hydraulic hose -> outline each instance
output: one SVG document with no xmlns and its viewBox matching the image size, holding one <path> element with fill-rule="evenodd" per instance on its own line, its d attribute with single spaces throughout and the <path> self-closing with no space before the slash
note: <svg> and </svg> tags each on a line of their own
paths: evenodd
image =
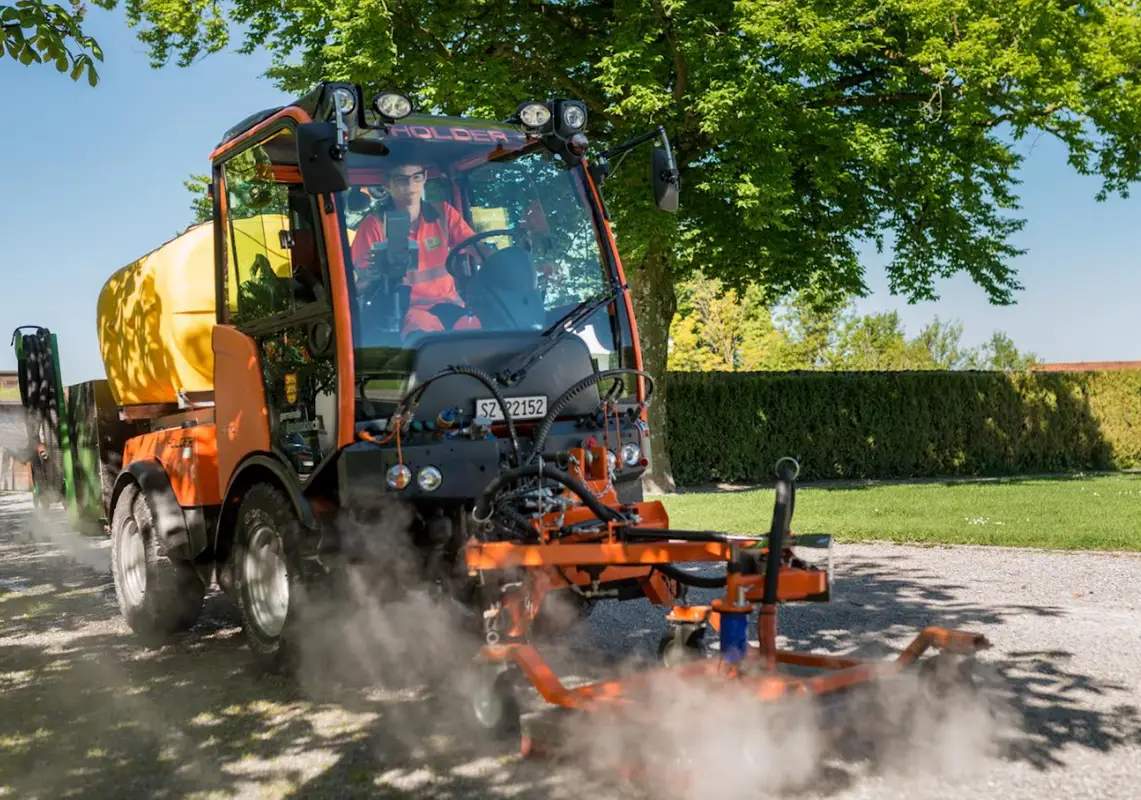
<svg viewBox="0 0 1141 800">
<path fill-rule="evenodd" d="M 784 537 L 789 528 L 795 493 L 793 481 L 787 470 L 782 470 L 778 468 L 779 476 L 776 485 L 776 495 L 769 541 L 769 555 L 767 559 L 762 604 L 768 606 L 775 606 L 778 600 L 780 571 L 784 546 Z"/>
<path fill-rule="evenodd" d="M 399 403 L 398 408 L 410 403 L 410 407 L 414 409 L 420 397 L 429 385 L 437 380 L 450 375 L 466 375 L 480 381 L 490 391 L 502 410 L 508 430 L 514 457 L 513 463 L 517 466 L 521 464 L 522 458 L 518 437 L 513 418 L 509 411 L 504 397 L 489 374 L 477 368 L 465 365 L 453 365 L 443 369 L 430 377 L 406 394 Z"/>
<path fill-rule="evenodd" d="M 50 332 L 43 328 L 36 328 L 34 334 L 23 334 L 21 338 L 21 362 L 19 366 L 21 399 L 26 412 L 26 427 L 29 457 L 37 482 L 59 495 L 64 494 L 63 470 L 59 432 L 60 399 L 55 380 L 55 367 L 51 345 Z M 37 444 L 42 444 L 48 456 L 46 462 L 39 457 Z M 46 441 L 41 441 L 41 435 L 46 435 Z"/>
<path fill-rule="evenodd" d="M 685 585 L 695 588 L 713 589 L 722 588 L 726 585 L 727 579 L 725 575 L 714 577 L 705 577 L 692 575 L 681 570 L 671 564 L 655 564 L 654 569 L 671 578 Z"/>
<path fill-rule="evenodd" d="M 599 501 L 584 484 L 569 474 L 549 464 L 538 465 L 525 465 L 502 473 L 492 480 L 477 499 L 473 513 L 476 520 L 485 520 L 489 518 L 492 499 L 505 484 L 521 478 L 534 477 L 542 477 L 551 479 L 559 483 L 581 499 L 588 508 L 602 521 L 628 522 L 624 516 Z"/>
<path fill-rule="evenodd" d="M 570 387 L 551 405 L 546 415 L 538 426 L 526 463 L 531 465 L 542 452 L 547 437 L 558 415 L 569 403 L 572 398 L 590 386 L 609 377 L 627 374 L 634 374 L 644 377 L 649 383 L 646 401 L 648 403 L 653 393 L 654 380 L 647 372 L 630 368 L 617 368 L 591 374 Z"/>
</svg>

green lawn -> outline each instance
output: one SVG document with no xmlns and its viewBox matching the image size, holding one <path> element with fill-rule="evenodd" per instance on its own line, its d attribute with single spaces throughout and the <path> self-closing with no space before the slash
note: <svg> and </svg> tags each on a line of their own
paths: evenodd
<svg viewBox="0 0 1141 800">
<path fill-rule="evenodd" d="M 987 483 L 884 485 L 862 488 L 798 488 L 793 530 L 800 533 L 832 533 L 838 541 L 882 540 L 929 544 L 972 544 L 1037 547 L 1060 549 L 1141 550 L 1141 475 L 1124 475 L 1004 481 Z M 771 522 L 774 493 L 770 490 L 677 495 L 663 498 L 674 527 L 749 533 L 765 532 Z"/>
<path fill-rule="evenodd" d="M 0 386 L 0 401 L 18 400 L 20 399 L 19 388 L 18 386 Z"/>
</svg>

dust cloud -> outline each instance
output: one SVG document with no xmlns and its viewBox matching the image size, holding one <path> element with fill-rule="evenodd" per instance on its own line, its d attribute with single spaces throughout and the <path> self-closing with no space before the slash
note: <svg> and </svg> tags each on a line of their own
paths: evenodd
<svg viewBox="0 0 1141 800">
<path fill-rule="evenodd" d="M 110 575 L 110 566 L 111 560 L 108 540 L 96 535 L 85 535 L 75 530 L 68 519 L 65 511 L 54 509 L 34 509 L 34 513 L 28 514 L 26 527 L 21 534 L 28 543 L 50 544 L 75 563 L 101 574 Z"/>
<path fill-rule="evenodd" d="M 650 797 L 674 800 L 799 795 L 826 790 L 838 771 L 862 764 L 865 769 L 928 776 L 971 772 L 993 753 L 1014 718 L 993 693 L 948 696 L 936 704 L 928 701 L 919 683 L 911 675 L 868 686 L 836 710 L 804 697 L 780 705 L 763 703 L 737 686 L 662 673 L 617 714 L 575 713 L 561 719 L 541 758 L 550 759 L 552 768 L 581 775 L 610 789 L 612 796 Z M 479 619 L 441 592 L 420 584 L 421 557 L 406 536 L 412 521 L 407 511 L 378 495 L 362 515 L 341 518 L 338 534 L 359 555 L 353 562 L 335 561 L 331 580 L 307 592 L 299 621 L 295 660 L 289 675 L 307 701 L 352 705 L 359 696 L 383 699 L 383 735 L 369 741 L 376 764 L 394 768 L 431 763 L 433 756 L 458 750 L 513 755 L 515 742 L 492 742 L 472 718 L 468 699 L 472 667 L 482 642 Z M 134 670 L 111 651 L 89 661 L 73 694 L 56 694 L 54 705 L 90 705 L 92 692 L 115 718 L 126 719 L 157 741 L 190 790 L 226 789 L 218 770 L 171 717 L 159 693 L 131 693 Z M 75 561 L 106 574 L 106 551 L 95 550 L 60 520 L 40 512 L 31 518 L 29 536 L 58 546 Z M 57 641 L 46 655 L 65 658 L 73 651 L 66 641 Z M 620 677 L 644 666 L 633 658 L 612 670 Z M 565 645 L 556 639 L 536 642 L 542 652 Z M 139 649 L 132 660 L 157 658 L 153 652 Z M 531 692 L 529 707 L 544 707 Z M 577 613 L 566 607 L 564 623 Z"/>
<path fill-rule="evenodd" d="M 847 697 L 829 704 L 812 697 L 793 697 L 779 703 L 764 702 L 741 686 L 715 678 L 686 680 L 665 671 L 621 710 L 567 715 L 550 737 L 548 755 L 580 764 L 590 774 L 612 776 L 614 789 L 631 796 L 681 800 L 716 797 L 721 800 L 830 794 L 838 788 L 837 777 L 861 770 L 915 777 L 952 779 L 982 768 L 986 760 L 1000 752 L 1004 735 L 1016 735 L 1014 717 L 1002 699 L 983 692 L 956 690 L 941 698 L 933 697 L 911 673 L 861 687 Z"/>
<path fill-rule="evenodd" d="M 994 695 L 975 691 L 935 699 L 911 673 L 862 687 L 845 702 L 829 708 L 813 698 L 794 698 L 778 705 L 761 701 L 741 687 L 715 680 L 683 679 L 663 671 L 617 713 L 570 713 L 546 729 L 541 758 L 608 784 L 619 795 L 685 800 L 707 797 L 738 798 L 810 792 L 827 782 L 836 762 L 862 763 L 878 770 L 933 776 L 969 772 L 995 753 L 1005 724 L 1013 719 Z M 365 523 L 344 523 L 341 534 L 360 545 L 361 563 L 343 567 L 335 598 L 308 605 L 297 675 L 309 694 L 319 695 L 337 685 L 366 685 L 407 698 L 395 711 L 391 728 L 409 750 L 424 752 L 427 743 L 448 733 L 471 746 L 488 736 L 474 725 L 467 696 L 469 672 L 481 644 L 479 621 L 444 597 L 414 587 L 419 557 L 408 547 L 405 532 L 410 521 L 396 506 L 378 502 L 376 511 Z M 620 678 L 646 667 L 643 653 L 611 669 Z M 520 678 L 520 685 L 539 715 L 552 711 Z M 534 642 L 545 656 L 566 644 L 542 636 Z M 551 607 L 565 625 L 578 613 L 572 606 Z M 501 744 L 504 754 L 513 751 L 511 742 Z"/>
</svg>

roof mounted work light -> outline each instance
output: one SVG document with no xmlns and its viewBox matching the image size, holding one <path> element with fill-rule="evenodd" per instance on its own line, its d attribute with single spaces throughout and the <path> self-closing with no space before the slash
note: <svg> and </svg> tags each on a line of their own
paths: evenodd
<svg viewBox="0 0 1141 800">
<path fill-rule="evenodd" d="M 587 117 L 585 107 L 581 102 L 572 100 L 563 100 L 558 102 L 560 120 L 562 129 L 560 133 L 567 138 L 584 129 Z"/>
<path fill-rule="evenodd" d="M 332 90 L 333 101 L 342 115 L 347 116 L 353 113 L 356 108 L 357 102 L 356 93 L 350 89 L 343 86 L 338 86 Z"/>
<path fill-rule="evenodd" d="M 412 102 L 407 96 L 397 92 L 386 91 L 377 95 L 373 102 L 373 107 L 377 114 L 388 122 L 394 122 L 407 116 L 412 112 Z"/>
<path fill-rule="evenodd" d="M 517 108 L 514 118 L 532 133 L 539 133 L 544 132 L 552 118 L 552 113 L 547 104 L 534 101 L 526 101 Z"/>
<path fill-rule="evenodd" d="M 577 163 L 584 155 L 589 143 L 584 132 L 587 121 L 586 107 L 581 101 L 556 99 L 545 102 L 527 101 L 519 105 L 513 115 L 507 119 L 506 123 L 520 125 L 529 137 L 540 138 L 551 151 L 560 154 L 570 163 Z"/>
</svg>

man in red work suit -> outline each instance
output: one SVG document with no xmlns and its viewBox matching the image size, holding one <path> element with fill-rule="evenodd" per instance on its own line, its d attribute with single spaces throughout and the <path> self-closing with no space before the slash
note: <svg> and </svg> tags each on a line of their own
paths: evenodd
<svg viewBox="0 0 1141 800">
<path fill-rule="evenodd" d="M 408 213 L 410 225 L 409 239 L 418 242 L 418 266 L 406 275 L 404 283 L 411 287 L 409 310 L 405 317 L 402 336 L 418 331 L 425 332 L 446 330 L 448 326 L 429 309 L 442 303 L 457 305 L 458 319 L 450 328 L 456 330 L 480 328 L 478 319 L 463 312 L 463 303 L 445 266 L 446 259 L 452 247 L 475 233 L 455 208 L 444 201 L 437 207 L 423 201 L 426 172 L 422 164 L 411 163 L 394 166 L 388 173 L 387 186 L 391 199 L 391 207 Z M 371 215 L 360 224 L 352 243 L 351 254 L 359 290 L 367 290 L 374 279 L 368 260 L 368 253 L 373 243 L 385 241 L 383 216 Z"/>
</svg>

